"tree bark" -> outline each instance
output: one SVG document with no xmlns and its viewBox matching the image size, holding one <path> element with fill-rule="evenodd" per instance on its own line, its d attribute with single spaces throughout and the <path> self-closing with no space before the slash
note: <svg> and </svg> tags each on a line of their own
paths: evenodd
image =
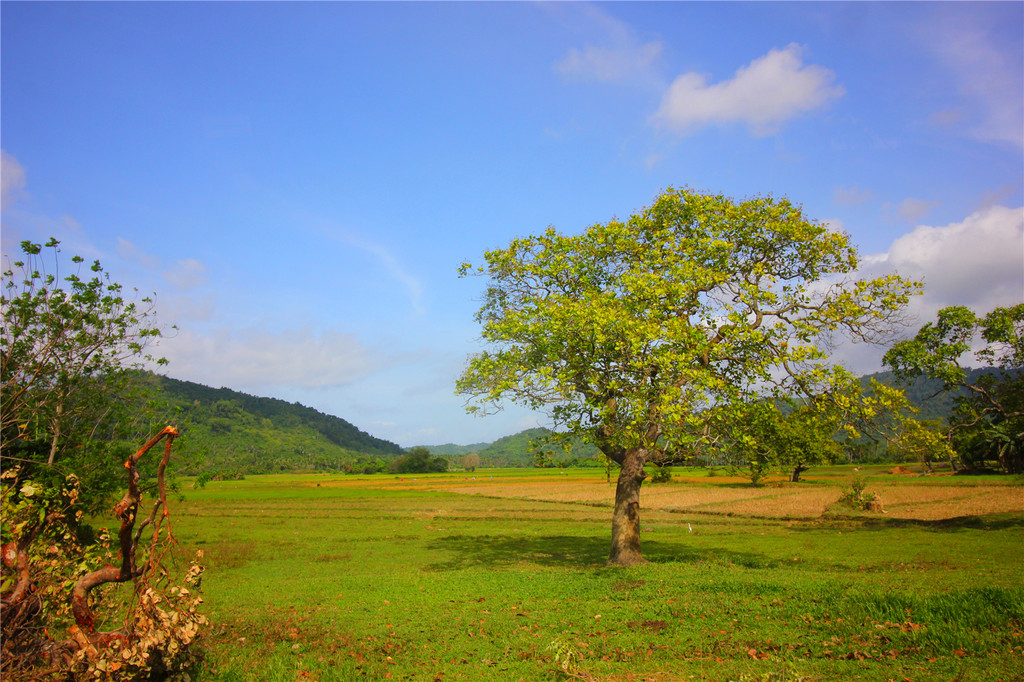
<svg viewBox="0 0 1024 682">
<path fill-rule="evenodd" d="M 791 477 L 791 482 L 799 482 L 801 473 L 809 469 L 802 463 L 798 463 L 794 468 Z"/>
<path fill-rule="evenodd" d="M 641 486 L 646 475 L 643 468 L 649 453 L 647 449 L 637 448 L 627 451 L 622 461 L 617 483 L 612 525 L 612 542 L 608 565 L 628 566 L 646 562 L 640 552 L 640 531 L 639 498 Z"/>
<path fill-rule="evenodd" d="M 169 426 L 162 430 L 126 461 L 124 465 L 128 472 L 128 490 L 114 509 L 114 513 L 121 521 L 121 527 L 118 535 L 122 560 L 120 568 L 107 566 L 82 576 L 73 587 L 70 601 L 77 626 L 89 637 L 93 636 L 95 616 L 88 602 L 89 593 L 96 587 L 110 582 L 121 583 L 133 579 L 144 571 L 137 568 L 135 563 L 137 538 L 133 540 L 132 536 L 141 497 L 138 487 L 139 475 L 136 465 L 139 459 L 162 438 L 167 437 L 164 456 L 158 471 L 158 484 L 161 504 L 165 502 L 164 472 L 174 438 L 180 434 L 176 428 Z"/>
<path fill-rule="evenodd" d="M 56 417 L 52 420 L 53 427 L 53 431 L 47 463 L 47 466 L 52 466 L 54 462 L 61 434 L 62 417 L 63 409 L 63 403 L 61 400 L 56 406 Z"/>
</svg>

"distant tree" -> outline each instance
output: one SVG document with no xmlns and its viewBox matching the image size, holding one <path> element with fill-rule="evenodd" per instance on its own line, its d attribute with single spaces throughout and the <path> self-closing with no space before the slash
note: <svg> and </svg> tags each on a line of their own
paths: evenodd
<svg viewBox="0 0 1024 682">
<path fill-rule="evenodd" d="M 474 452 L 472 452 L 465 455 L 463 459 L 463 467 L 468 471 L 474 471 L 480 465 L 480 455 Z"/>
<path fill-rule="evenodd" d="M 737 409 L 774 396 L 815 395 L 835 374 L 826 366 L 828 337 L 844 331 L 865 342 L 885 340 L 908 300 L 920 287 L 893 275 L 867 280 L 849 281 L 859 262 L 847 236 L 806 219 L 799 208 L 784 199 L 756 198 L 742 202 L 670 188 L 651 205 L 625 222 L 615 220 L 590 227 L 582 235 L 565 236 L 550 228 L 541 235 L 513 240 L 508 248 L 487 252 L 477 273 L 490 277 L 483 304 L 476 317 L 493 349 L 472 356 L 456 388 L 479 401 L 469 411 L 498 410 L 505 398 L 548 413 L 565 431 L 597 446 L 620 467 L 613 514 L 610 565 L 643 562 L 640 550 L 639 496 L 646 462 L 717 439 L 714 415 L 734 405 Z M 475 272 L 467 262 L 460 273 Z"/>
<path fill-rule="evenodd" d="M 424 473 L 443 472 L 448 470 L 448 460 L 439 456 L 432 456 L 428 448 L 421 446 L 416 446 L 394 461 L 392 465 L 394 473 Z"/>
<path fill-rule="evenodd" d="M 838 368 L 833 370 L 830 384 L 811 396 L 755 401 L 711 411 L 716 422 L 714 430 L 721 436 L 714 446 L 719 458 L 745 470 L 755 485 L 774 469 L 790 468 L 790 482 L 799 482 L 801 475 L 813 465 L 836 461 L 844 455 L 848 442 L 864 434 L 892 438 L 899 433 L 905 418 L 903 413 L 911 409 L 902 391 L 871 380 L 870 390 L 864 391 L 852 375 Z"/>
<path fill-rule="evenodd" d="M 965 465 L 981 465 L 994 459 L 1005 473 L 1024 473 L 1024 302 L 1011 307 L 998 308 L 981 318 L 965 306 L 952 306 L 940 310 L 935 322 L 924 325 L 913 339 L 894 344 L 883 359 L 900 380 L 922 376 L 940 380 L 947 391 L 961 389 L 967 394 L 955 400 L 955 412 L 946 435 Z M 972 355 L 976 362 L 994 371 L 980 375 L 974 383 L 967 380 L 971 373 L 961 363 Z"/>
<path fill-rule="evenodd" d="M 892 449 L 899 458 L 905 461 L 918 461 L 924 470 L 931 471 L 933 462 L 939 459 L 952 459 L 954 452 L 938 424 L 934 422 L 925 422 L 914 420 L 908 420 L 898 437 L 893 443 Z"/>
</svg>

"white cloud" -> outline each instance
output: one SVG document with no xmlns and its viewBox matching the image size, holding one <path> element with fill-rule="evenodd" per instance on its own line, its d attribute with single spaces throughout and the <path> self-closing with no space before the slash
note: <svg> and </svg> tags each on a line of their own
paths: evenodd
<svg viewBox="0 0 1024 682">
<path fill-rule="evenodd" d="M 241 390 L 258 390 L 279 386 L 318 388 L 343 386 L 366 376 L 379 369 L 383 363 L 375 352 L 364 345 L 353 335 L 334 331 L 318 333 L 307 327 L 276 333 L 252 329 L 241 330 L 221 329 L 206 335 L 187 330 L 180 331 L 161 340 L 157 354 L 166 357 L 170 363 L 166 370 L 170 375 L 214 386 L 226 386 Z"/>
<path fill-rule="evenodd" d="M 184 325 L 189 321 L 209 321 L 214 319 L 217 314 L 217 305 L 213 294 L 207 294 L 203 296 L 185 295 L 159 296 L 157 303 L 157 310 L 160 320 L 166 320 L 169 324 Z"/>
<path fill-rule="evenodd" d="M 145 269 L 150 270 L 158 268 L 160 264 L 159 258 L 146 253 L 140 249 L 133 243 L 125 239 L 119 237 L 117 240 L 116 250 L 119 256 L 127 261 L 141 265 Z"/>
<path fill-rule="evenodd" d="M 938 309 L 950 305 L 967 305 L 981 314 L 995 307 L 1024 302 L 1024 208 L 1013 209 L 1001 206 L 994 206 L 971 215 L 961 222 L 939 227 L 920 226 L 893 242 L 884 261 L 888 267 L 907 277 L 925 281 L 926 292 L 921 304 L 929 317 Z"/>
<path fill-rule="evenodd" d="M 908 327 L 903 335 L 911 336 L 924 324 L 934 320 L 938 310 L 953 305 L 965 305 L 981 315 L 995 308 L 1024 302 L 1024 209 L 995 206 L 978 211 L 959 222 L 943 226 L 919 226 L 895 240 L 886 252 L 864 256 L 857 277 L 871 278 L 895 272 L 907 279 L 924 282 L 924 295 L 913 298 L 907 312 Z M 880 371 L 882 356 L 887 348 L 873 345 L 844 343 L 838 346 L 832 359 L 859 374 Z"/>
<path fill-rule="evenodd" d="M 191 289 L 205 284 L 207 280 L 205 264 L 193 258 L 188 258 L 179 261 L 163 273 L 165 279 L 175 285 L 183 289 Z"/>
<path fill-rule="evenodd" d="M 832 84 L 836 75 L 825 67 L 802 64 L 800 45 L 792 44 L 783 49 L 775 49 L 737 70 L 732 80 L 709 85 L 706 76 L 692 72 L 681 75 L 671 84 L 652 120 L 659 125 L 685 134 L 705 126 L 739 122 L 747 123 L 754 135 L 761 136 L 773 134 L 787 121 L 808 111 L 821 107 L 845 94 L 844 88 Z"/>
<path fill-rule="evenodd" d="M 5 208 L 19 198 L 26 184 L 25 170 L 16 159 L 5 151 L 0 150 L 0 206 Z"/>
<path fill-rule="evenodd" d="M 651 153 L 644 160 L 644 167 L 649 171 L 654 169 L 659 164 L 667 158 L 667 155 L 662 153 Z"/>
</svg>

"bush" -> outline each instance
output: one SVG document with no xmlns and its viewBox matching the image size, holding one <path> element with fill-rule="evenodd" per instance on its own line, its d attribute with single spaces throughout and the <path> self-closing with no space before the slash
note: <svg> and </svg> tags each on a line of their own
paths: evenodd
<svg viewBox="0 0 1024 682">
<path fill-rule="evenodd" d="M 671 467 L 656 466 L 651 477 L 651 483 L 667 483 L 671 481 L 672 478 Z"/>
<path fill-rule="evenodd" d="M 80 502 L 81 482 L 73 473 L 56 486 L 31 478 L 29 470 L 19 467 L 6 468 L 0 475 L 0 502 L 3 508 L 2 527 L 4 578 L 2 590 L 2 648 L 0 662 L 5 679 L 98 679 L 111 680 L 164 679 L 169 676 L 184 675 L 199 662 L 198 639 L 208 620 L 197 611 L 202 599 L 198 594 L 203 569 L 197 556 L 178 585 L 161 563 L 174 546 L 169 524 L 164 474 L 176 428 L 168 427 L 124 463 L 128 471 L 128 490 L 113 511 L 122 524 L 116 537 L 104 529 L 97 533 L 79 532 L 83 512 Z M 157 477 L 158 500 L 136 531 L 136 518 L 142 504 L 137 460 L 165 435 L 168 439 Z M 121 621 L 122 626 L 112 632 L 96 631 L 97 623 Z M 95 539 L 94 544 L 84 545 L 82 539 Z M 142 534 L 144 527 L 152 527 L 151 533 Z M 123 585 L 120 596 L 113 586 Z"/>
<path fill-rule="evenodd" d="M 881 503 L 876 494 L 865 492 L 866 484 L 866 480 L 861 476 L 857 476 L 852 482 L 850 488 L 844 488 L 843 493 L 837 503 L 844 506 L 863 511 L 873 511 L 882 512 L 883 510 Z"/>
</svg>

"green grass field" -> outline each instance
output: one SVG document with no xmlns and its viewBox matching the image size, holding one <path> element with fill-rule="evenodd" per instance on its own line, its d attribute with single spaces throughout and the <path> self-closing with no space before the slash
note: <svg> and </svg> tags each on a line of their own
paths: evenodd
<svg viewBox="0 0 1024 682">
<path fill-rule="evenodd" d="M 1020 509 L 944 519 L 913 519 L 911 505 L 901 514 L 773 513 L 773 505 L 788 493 L 837 494 L 853 472 L 842 468 L 813 471 L 806 483 L 751 490 L 733 479 L 708 478 L 645 488 L 642 544 L 649 564 L 627 569 L 607 567 L 612 489 L 601 470 L 524 470 L 396 477 L 270 476 L 212 483 L 172 507 L 172 525 L 184 558 L 201 549 L 207 569 L 202 586 L 210 621 L 202 680 L 347 680 L 355 678 L 433 680 L 730 680 L 1020 680 L 1024 669 L 1024 582 L 1021 575 L 1024 532 L 1024 487 L 1007 479 L 902 478 L 899 482 L 876 471 L 874 480 L 908 500 L 919 494 L 932 499 L 938 486 L 953 489 L 944 499 L 968 501 L 978 490 L 1020 501 Z M 764 513 L 738 514 L 700 500 L 726 500 L 734 494 Z M 687 495 L 689 507 L 672 503 L 673 495 Z"/>
</svg>

